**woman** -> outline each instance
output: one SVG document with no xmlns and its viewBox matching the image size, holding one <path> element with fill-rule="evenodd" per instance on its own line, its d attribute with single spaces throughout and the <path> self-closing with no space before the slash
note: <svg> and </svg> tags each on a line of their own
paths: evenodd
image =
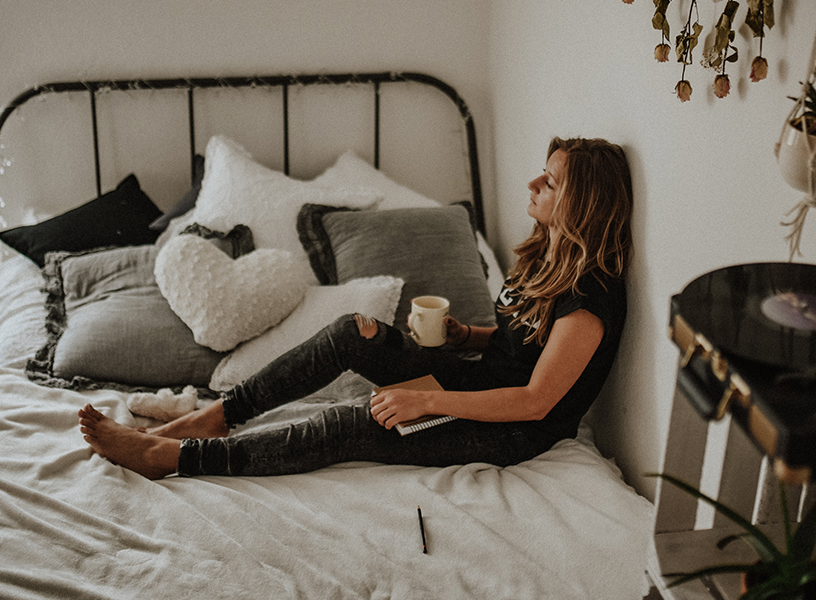
<svg viewBox="0 0 816 600">
<path fill-rule="evenodd" d="M 480 361 L 463 360 L 456 352 L 426 352 L 400 331 L 358 314 L 343 317 L 297 348 L 279 358 L 208 407 L 149 431 L 138 431 L 117 424 L 88 405 L 79 411 L 81 433 L 97 454 L 152 479 L 178 472 L 182 475 L 271 475 L 310 471 L 333 463 L 357 460 L 432 466 L 485 462 L 503 466 L 527 460 L 547 450 L 560 439 L 575 436 L 580 420 L 600 391 L 612 365 L 618 347 L 626 313 L 624 278 L 631 246 L 630 220 L 632 201 L 630 172 L 622 149 L 603 140 L 553 139 L 544 173 L 528 184 L 531 194 L 527 212 L 535 221 L 531 236 L 516 249 L 518 258 L 496 302 L 497 327 L 472 327 L 447 319 L 447 342 L 452 349 L 482 351 Z M 264 412 L 323 388 L 346 370 L 353 370 L 381 387 L 432 373 L 446 391 L 386 390 L 371 398 L 370 406 L 332 406 L 306 422 L 262 432 L 229 436 L 231 429 Z M 453 415 L 460 419 L 404 437 L 391 430 L 395 424 L 429 414 Z"/>
</svg>

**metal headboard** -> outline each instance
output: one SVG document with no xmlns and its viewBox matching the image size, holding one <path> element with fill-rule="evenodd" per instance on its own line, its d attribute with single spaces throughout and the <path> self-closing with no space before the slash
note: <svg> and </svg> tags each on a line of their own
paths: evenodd
<svg viewBox="0 0 816 600">
<path fill-rule="evenodd" d="M 194 172 L 196 139 L 195 132 L 194 90 L 212 88 L 281 87 L 283 95 L 283 116 L 284 172 L 289 175 L 289 119 L 288 90 L 290 86 L 301 86 L 325 84 L 372 84 L 375 109 L 374 140 L 374 166 L 379 169 L 380 155 L 380 85 L 395 82 L 417 82 L 434 87 L 446 94 L 457 107 L 463 119 L 467 136 L 468 156 L 472 197 L 477 227 L 484 234 L 485 229 L 482 193 L 474 123 L 466 103 L 451 86 L 432 76 L 413 72 L 393 73 L 379 73 L 257 76 L 249 77 L 147 79 L 63 82 L 35 86 L 20 94 L 9 103 L 0 114 L 0 130 L 13 111 L 29 100 L 42 94 L 85 91 L 89 93 L 92 122 L 96 184 L 97 194 L 102 194 L 96 99 L 98 93 L 111 91 L 183 89 L 187 91 L 187 108 L 189 124 L 191 176 Z"/>
</svg>

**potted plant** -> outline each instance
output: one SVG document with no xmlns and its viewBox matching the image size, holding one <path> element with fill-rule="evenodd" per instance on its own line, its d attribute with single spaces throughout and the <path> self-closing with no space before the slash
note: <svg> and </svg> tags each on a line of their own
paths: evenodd
<svg viewBox="0 0 816 600">
<path fill-rule="evenodd" d="M 733 510 L 688 484 L 665 473 L 657 476 L 673 484 L 696 498 L 713 506 L 716 510 L 743 529 L 741 533 L 727 536 L 718 542 L 717 546 L 721 549 L 734 542 L 741 541 L 747 542 L 758 553 L 759 561 L 748 564 L 728 564 L 709 567 L 692 573 L 682 574 L 669 585 L 671 587 L 705 576 L 730 573 L 743 573 L 743 594 L 740 600 L 807 600 L 816 599 L 816 566 L 813 562 L 813 555 L 816 544 L 816 505 L 810 508 L 794 533 L 792 529 L 791 520 L 787 505 L 784 485 L 780 483 L 780 493 L 783 511 L 783 520 L 786 543 L 784 549 L 778 548 L 765 533 Z"/>
<path fill-rule="evenodd" d="M 789 242 L 791 262 L 796 254 L 800 254 L 800 242 L 806 216 L 810 208 L 816 207 L 816 91 L 813 84 L 816 78 L 816 41 L 811 59 L 812 71 L 807 81 L 802 84 L 802 93 L 799 98 L 794 99 L 796 104 L 783 126 L 775 151 L 783 179 L 793 188 L 805 193 L 805 197 L 787 213 L 794 215 L 790 220 L 781 224 L 792 228 L 786 238 Z"/>
<path fill-rule="evenodd" d="M 804 131 L 810 135 L 816 135 L 816 90 L 811 82 L 805 82 L 803 85 L 804 98 L 803 100 L 804 110 L 791 121 L 791 125 L 800 130 Z M 791 97 L 790 100 L 798 101 L 798 99 Z"/>
</svg>

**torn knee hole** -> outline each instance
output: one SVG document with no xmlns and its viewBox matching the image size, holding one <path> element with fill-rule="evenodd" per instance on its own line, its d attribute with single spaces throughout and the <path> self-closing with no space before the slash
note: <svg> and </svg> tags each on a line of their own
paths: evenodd
<svg viewBox="0 0 816 600">
<path fill-rule="evenodd" d="M 354 317 L 355 322 L 362 337 L 367 339 L 371 339 L 378 333 L 379 329 L 377 322 L 373 318 L 359 314 L 355 314 Z"/>
</svg>

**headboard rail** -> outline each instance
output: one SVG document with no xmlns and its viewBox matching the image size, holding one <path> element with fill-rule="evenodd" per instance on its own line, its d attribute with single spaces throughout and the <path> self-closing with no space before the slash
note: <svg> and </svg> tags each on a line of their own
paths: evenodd
<svg viewBox="0 0 816 600">
<path fill-rule="evenodd" d="M 380 86 L 396 82 L 417 82 L 437 89 L 446 95 L 456 106 L 463 120 L 467 139 L 467 149 L 470 183 L 477 227 L 483 234 L 485 230 L 483 200 L 474 122 L 465 102 L 451 86 L 437 78 L 426 74 L 411 72 L 376 72 L 371 73 L 337 74 L 280 75 L 238 77 L 212 77 L 108 80 L 61 82 L 39 85 L 26 90 L 11 101 L 0 114 L 0 130 L 14 111 L 31 99 L 44 94 L 71 92 L 88 92 L 90 101 L 96 186 L 97 194 L 102 193 L 97 106 L 97 95 L 110 91 L 168 90 L 186 90 L 191 172 L 191 177 L 194 170 L 196 148 L 194 96 L 195 90 L 217 88 L 281 88 L 283 97 L 282 103 L 284 172 L 289 175 L 289 157 L 290 153 L 288 92 L 290 87 L 330 84 L 351 85 L 370 85 L 373 91 L 374 113 L 374 166 L 380 168 Z"/>
</svg>

